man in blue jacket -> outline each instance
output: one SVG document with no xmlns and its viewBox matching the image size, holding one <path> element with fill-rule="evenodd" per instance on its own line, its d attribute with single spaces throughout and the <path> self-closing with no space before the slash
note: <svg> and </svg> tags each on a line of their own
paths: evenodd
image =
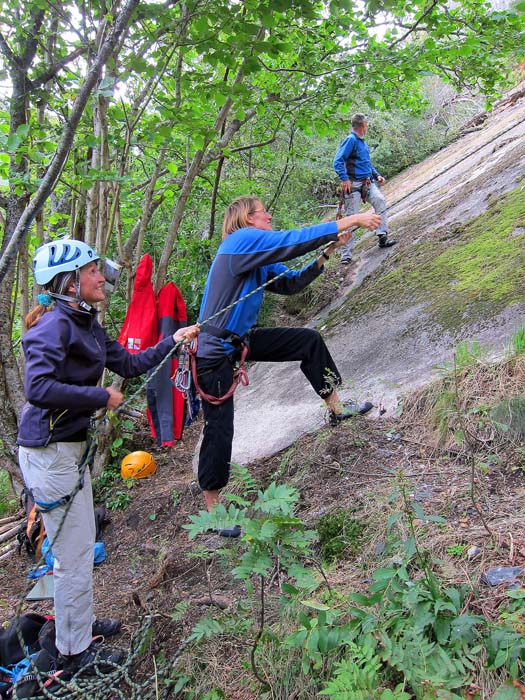
<svg viewBox="0 0 525 700">
<path fill-rule="evenodd" d="M 365 140 L 368 126 L 366 118 L 363 114 L 355 113 L 351 119 L 352 131 L 345 139 L 338 150 L 334 159 L 334 169 L 341 181 L 341 188 L 344 198 L 346 215 L 357 214 L 360 208 L 361 200 L 370 202 L 377 214 L 381 215 L 381 223 L 376 232 L 378 236 L 378 244 L 380 248 L 386 248 L 394 245 L 396 241 L 388 238 L 388 224 L 385 199 L 378 185 L 384 184 L 385 180 L 372 165 L 369 148 Z M 354 241 L 352 237 L 346 246 L 342 247 L 341 261 L 344 265 L 352 262 Z"/>
</svg>

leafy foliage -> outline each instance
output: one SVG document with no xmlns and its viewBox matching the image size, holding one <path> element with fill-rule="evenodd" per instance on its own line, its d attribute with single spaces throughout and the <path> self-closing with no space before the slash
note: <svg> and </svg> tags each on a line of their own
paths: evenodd
<svg viewBox="0 0 525 700">
<path fill-rule="evenodd" d="M 355 553 L 359 548 L 360 539 L 364 529 L 364 525 L 359 521 L 352 517 L 352 511 L 342 509 L 337 511 L 330 513 L 320 518 L 317 525 L 317 530 L 323 558 L 328 562 L 338 559 L 346 553 Z"/>
</svg>

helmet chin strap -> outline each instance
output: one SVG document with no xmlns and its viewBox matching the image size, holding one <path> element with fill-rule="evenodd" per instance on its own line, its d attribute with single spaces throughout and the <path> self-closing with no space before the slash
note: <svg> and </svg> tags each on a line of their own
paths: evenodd
<svg viewBox="0 0 525 700">
<path fill-rule="evenodd" d="M 68 302 L 76 303 L 82 309 L 89 312 L 93 310 L 93 306 L 89 305 L 89 304 L 79 297 L 78 298 L 52 292 L 48 292 L 51 297 L 62 300 Z"/>
<path fill-rule="evenodd" d="M 93 310 L 93 306 L 84 301 L 80 296 L 80 278 L 79 272 L 78 268 L 75 272 L 75 287 L 76 297 L 73 297 L 53 292 L 49 292 L 50 296 L 57 299 L 78 304 L 81 309 L 90 312 Z"/>
</svg>

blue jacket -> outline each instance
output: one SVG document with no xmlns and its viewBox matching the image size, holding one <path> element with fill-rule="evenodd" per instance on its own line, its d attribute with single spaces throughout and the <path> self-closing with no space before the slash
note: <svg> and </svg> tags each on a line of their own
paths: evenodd
<svg viewBox="0 0 525 700">
<path fill-rule="evenodd" d="M 208 276 L 201 305 L 199 317 L 201 322 L 278 275 L 286 271 L 284 276 L 264 287 L 271 292 L 288 295 L 301 291 L 324 270 L 318 267 L 316 261 L 298 271 L 291 270 L 279 262 L 293 259 L 337 239 L 337 223 L 334 221 L 305 228 L 286 231 L 269 231 L 253 228 L 244 228 L 231 233 L 220 245 Z M 264 290 L 260 289 L 250 297 L 211 321 L 214 326 L 231 331 L 242 337 L 256 324 L 263 297 Z M 213 360 L 222 358 L 235 350 L 232 345 L 207 333 L 204 325 L 198 339 L 198 357 Z"/>
<path fill-rule="evenodd" d="M 138 354 L 130 354 L 118 343 L 110 339 L 105 330 L 96 319 L 96 313 L 75 309 L 65 302 L 57 301 L 54 309 L 44 314 L 35 326 L 28 330 L 22 341 L 26 363 L 25 370 L 25 391 L 27 402 L 21 411 L 17 444 L 29 447 L 40 447 L 52 442 L 82 439 L 81 435 L 88 429 L 92 412 L 106 406 L 109 392 L 97 385 L 105 367 L 123 377 L 135 377 L 157 365 L 174 346 L 173 336 L 169 336 L 154 347 Z"/>
<path fill-rule="evenodd" d="M 378 180 L 379 174 L 372 164 L 368 145 L 365 140 L 352 131 L 349 135 L 342 143 L 338 150 L 334 159 L 334 169 L 341 181 L 346 181 L 350 180 L 361 181 L 367 179 Z"/>
</svg>

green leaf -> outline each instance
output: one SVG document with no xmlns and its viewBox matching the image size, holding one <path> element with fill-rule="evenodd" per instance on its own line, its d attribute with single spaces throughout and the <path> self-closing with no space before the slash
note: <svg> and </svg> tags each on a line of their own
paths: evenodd
<svg viewBox="0 0 525 700">
<path fill-rule="evenodd" d="M 417 501 L 411 503 L 411 506 L 416 515 L 419 519 L 424 520 L 425 518 L 425 514 L 421 506 Z"/>
<path fill-rule="evenodd" d="M 22 142 L 22 138 L 16 134 L 11 134 L 8 138 L 6 144 L 6 150 L 11 153 L 15 153 Z"/>
<path fill-rule="evenodd" d="M 496 690 L 492 696 L 492 700 L 521 700 L 522 694 L 519 687 L 514 687 L 512 680 L 507 681 Z"/>
<path fill-rule="evenodd" d="M 373 574 L 373 578 L 377 581 L 384 581 L 392 579 L 396 576 L 397 570 L 392 568 L 383 568 L 376 570 Z"/>
<path fill-rule="evenodd" d="M 331 609 L 330 606 L 327 605 L 318 601 L 311 599 L 309 600 L 301 600 L 300 602 L 307 607 L 318 610 L 323 611 L 327 611 Z"/>
<path fill-rule="evenodd" d="M 367 596 L 356 592 L 349 595 L 349 600 L 365 607 L 370 607 L 376 604 L 381 602 L 383 598 L 383 593 L 384 592 L 380 591 L 371 596 Z"/>
<path fill-rule="evenodd" d="M 397 523 L 402 517 L 402 513 L 397 513 L 392 515 L 388 518 L 387 525 L 387 531 L 390 531 L 395 523 Z"/>
<path fill-rule="evenodd" d="M 450 632 L 450 624 L 449 620 L 441 616 L 435 620 L 434 625 L 434 630 L 436 634 L 436 638 L 439 644 L 445 644 L 449 638 Z"/>
<path fill-rule="evenodd" d="M 29 134 L 30 130 L 30 125 L 28 124 L 22 124 L 20 125 L 19 125 L 16 131 L 17 136 L 21 137 L 22 139 L 26 137 Z"/>
<path fill-rule="evenodd" d="M 463 445 L 465 441 L 465 438 L 464 431 L 459 429 L 454 432 L 454 438 L 455 440 L 458 445 Z"/>
</svg>

